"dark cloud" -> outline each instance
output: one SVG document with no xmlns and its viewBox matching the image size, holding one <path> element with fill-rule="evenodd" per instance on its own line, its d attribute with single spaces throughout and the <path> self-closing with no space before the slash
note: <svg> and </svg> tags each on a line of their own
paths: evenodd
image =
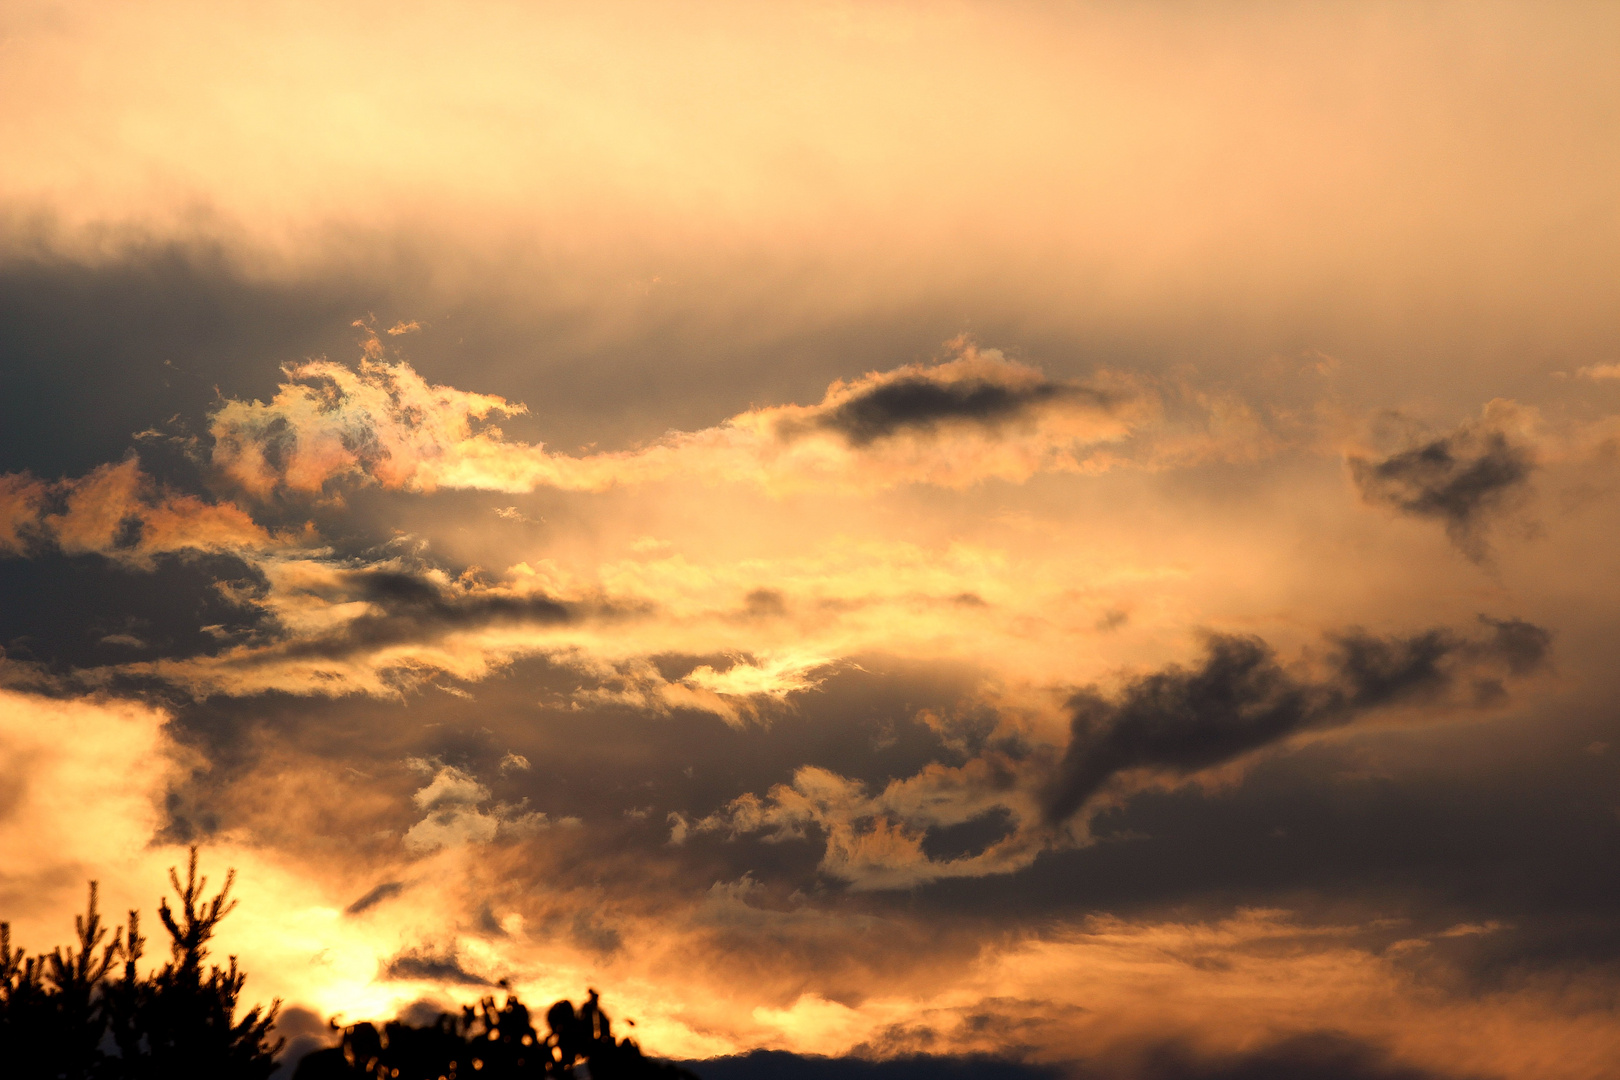
<svg viewBox="0 0 1620 1080">
<path fill-rule="evenodd" d="M 344 914 L 351 916 L 360 914 L 401 893 L 405 887 L 403 882 L 391 881 L 379 884 L 345 908 Z"/>
<path fill-rule="evenodd" d="M 381 627 L 400 620 L 424 628 L 435 626 L 455 628 L 511 621 L 554 623 L 568 621 L 572 614 L 566 606 L 543 596 L 522 596 L 470 588 L 462 591 L 450 590 L 425 575 L 399 571 L 367 570 L 353 573 L 348 579 L 356 595 L 384 609 L 385 614 L 375 617 L 374 626 Z"/>
<path fill-rule="evenodd" d="M 208 758 L 211 767 L 186 776 L 187 802 L 209 807 L 231 827 L 242 827 L 242 815 L 253 811 L 231 787 L 271 764 L 235 758 L 247 749 L 300 755 L 305 768 L 328 767 L 377 775 L 379 760 L 434 759 L 458 767 L 490 787 L 497 801 L 528 804 L 553 818 L 582 817 L 595 860 L 606 850 L 624 851 L 627 888 L 633 887 L 648 855 L 681 856 L 699 890 L 752 869 L 758 877 L 811 886 L 818 854 L 810 845 L 708 842 L 668 849 L 670 811 L 696 821 L 743 793 L 786 782 L 807 762 L 878 787 L 940 761 L 959 761 L 983 748 L 994 718 L 975 715 L 975 723 L 951 731 L 949 742 L 917 713 L 951 717 L 970 698 L 976 683 L 972 673 L 863 654 L 856 663 L 829 673 L 822 685 L 768 725 L 735 730 L 710 713 L 682 710 L 653 722 L 633 705 L 581 703 L 576 693 L 592 684 L 592 676 L 540 656 L 521 659 L 469 688 L 473 698 L 454 697 L 427 686 L 405 691 L 401 699 L 305 697 L 281 692 L 176 703 L 176 733 Z M 421 778 L 401 771 L 394 778 L 400 819 L 365 823 L 367 829 L 406 827 L 416 812 L 408 797 Z M 661 656 L 657 660 L 673 678 L 699 665 L 736 662 L 728 656 Z M 526 757 L 532 768 L 502 772 L 499 765 L 509 751 Z M 574 832 L 551 831 L 546 843 L 555 845 Z M 626 818 L 630 808 L 647 811 L 641 817 Z"/>
<path fill-rule="evenodd" d="M 920 906 L 943 925 L 1027 924 L 1099 910 L 1150 917 L 1168 905 L 1198 903 L 1217 918 L 1235 902 L 1309 907 L 1309 897 L 1335 895 L 1361 910 L 1410 914 L 1435 928 L 1496 919 L 1528 927 L 1555 918 L 1570 931 L 1549 962 L 1606 946 L 1581 931 L 1608 904 L 1620 866 L 1611 760 L 1581 751 L 1594 738 L 1620 743 L 1611 728 L 1586 731 L 1555 757 L 1540 722 L 1523 717 L 1516 728 L 1497 720 L 1435 728 L 1368 728 L 1348 741 L 1319 742 L 1257 764 L 1233 788 L 1143 792 L 1092 821 L 1100 843 L 1076 852 L 1050 852 L 1017 876 L 936 882 L 893 899 L 901 908 Z M 942 672 L 912 669 L 866 656 L 859 667 L 841 670 L 768 729 L 733 730 L 706 713 L 680 712 L 652 723 L 631 707 L 569 704 L 579 674 L 539 659 L 523 660 L 476 686 L 472 702 L 428 689 L 398 701 L 277 696 L 189 704 L 176 718 L 184 732 L 256 730 L 264 737 L 200 743 L 212 765 L 187 781 L 227 829 L 245 827 L 231 778 L 270 769 L 270 763 L 231 765 L 233 745 L 292 747 L 339 774 L 351 768 L 376 776 L 381 759 L 439 758 L 488 784 L 495 800 L 583 819 L 581 828 L 544 834 L 573 869 L 651 904 L 751 872 L 757 881 L 820 896 L 820 839 L 779 843 L 701 835 L 670 848 L 669 812 L 697 820 L 744 792 L 766 790 L 810 762 L 873 787 L 979 750 L 980 732 L 960 748 L 945 744 L 933 726 L 910 719 L 919 708 L 947 716 L 971 698 L 971 682 L 951 688 Z M 1424 685 L 1424 635 L 1389 640 L 1362 699 L 1390 694 L 1390 671 L 1407 670 Z M 936 831 L 924 842 L 934 856 L 975 850 L 1005 823 L 996 813 Z M 418 815 L 409 798 L 422 779 L 401 769 L 368 782 L 394 785 L 397 818 L 355 819 L 353 831 L 402 830 Z M 1528 656 L 1503 650 L 1491 625 L 1440 665 L 1466 694 L 1469 650 L 1505 667 Z M 1513 932 L 1491 939 L 1504 958 L 1554 949 Z M 889 911 L 889 897 L 828 892 L 869 911 Z M 500 774 L 499 761 L 512 750 L 534 762 L 529 771 Z M 1512 637 L 1537 637 L 1530 625 L 1501 619 Z M 807 952 L 792 963 L 817 971 L 826 964 Z M 746 956 L 754 938 L 740 932 L 732 946 Z M 1502 760 L 1479 756 L 1498 746 Z"/>
<path fill-rule="evenodd" d="M 136 433 L 174 421 L 197 430 L 219 393 L 264 396 L 273 387 L 281 362 L 351 347 L 353 314 L 380 305 L 384 291 L 373 282 L 326 277 L 277 284 L 251 274 L 219 246 L 130 240 L 121 252 L 91 264 L 45 255 L 5 235 L 8 249 L 0 253 L 0 472 L 28 468 L 42 475 L 75 475 L 122 456 Z"/>
<path fill-rule="evenodd" d="M 604 924 L 589 911 L 580 911 L 575 915 L 570 928 L 570 938 L 577 946 L 605 957 L 610 956 L 619 950 L 622 945 L 622 936 L 617 929 Z"/>
<path fill-rule="evenodd" d="M 1001 1080 L 1059 1080 L 1070 1073 L 1060 1066 L 1030 1064 L 984 1055 L 919 1055 L 883 1061 L 795 1054 L 783 1051 L 758 1050 L 748 1054 L 676 1063 L 709 1080 L 830 1080 L 835 1077 L 856 1080 Z"/>
<path fill-rule="evenodd" d="M 30 560 L 0 558 L 0 649 L 5 657 L 59 673 L 153 659 L 218 655 L 228 649 L 242 648 L 236 662 L 250 665 L 292 657 L 339 659 L 387 645 L 435 640 L 447 632 L 490 625 L 523 623 L 552 626 L 575 618 L 571 609 L 547 597 L 517 595 L 475 587 L 447 587 L 423 574 L 393 570 L 359 570 L 344 576 L 340 600 L 365 600 L 375 608 L 326 633 L 293 637 L 259 606 L 269 584 L 258 568 L 236 556 L 192 553 L 159 556 L 145 568 L 129 568 L 98 556 L 65 556 L 46 548 Z"/>
<path fill-rule="evenodd" d="M 347 578 L 355 596 L 375 604 L 382 611 L 359 616 L 332 633 L 286 641 L 254 658 L 268 660 L 289 657 L 317 657 L 337 660 L 370 649 L 396 644 L 429 641 L 448 631 L 504 623 L 559 624 L 570 620 L 574 616 L 566 606 L 543 596 L 523 596 L 475 590 L 451 591 L 425 576 L 403 571 L 357 571 Z"/>
<path fill-rule="evenodd" d="M 931 859 L 940 861 L 971 856 L 1008 836 L 1015 830 L 1017 823 L 1010 811 L 999 807 L 959 824 L 932 829 L 925 836 L 922 843 L 923 852 Z"/>
<path fill-rule="evenodd" d="M 209 655 L 267 632 L 269 622 L 252 601 L 269 587 L 260 571 L 234 556 L 193 554 L 159 557 L 150 569 L 133 571 L 98 556 L 71 556 L 45 551 L 32 560 L 0 559 L 0 645 L 9 659 L 38 663 L 55 672 L 152 658 Z"/>
<path fill-rule="evenodd" d="M 1098 842 L 1082 849 L 1049 853 L 1016 877 L 1016 888 L 993 878 L 938 882 L 906 899 L 944 917 L 994 917 L 1009 925 L 1031 925 L 1103 911 L 1134 920 L 1224 919 L 1243 906 L 1287 908 L 1306 927 L 1363 927 L 1346 940 L 1377 955 L 1396 939 L 1425 939 L 1408 957 L 1421 980 L 1465 997 L 1517 986 L 1551 972 L 1601 971 L 1606 979 L 1620 971 L 1620 938 L 1613 925 L 1612 898 L 1620 887 L 1620 779 L 1609 760 L 1582 751 L 1594 735 L 1614 743 L 1617 722 L 1605 704 L 1579 732 L 1549 740 L 1546 714 L 1495 716 L 1464 725 L 1369 727 L 1342 739 L 1317 741 L 1255 763 L 1237 785 L 1145 791 L 1099 812 L 1089 824 Z M 1496 926 L 1488 933 L 1447 936 L 1447 929 L 1465 924 Z"/>
<path fill-rule="evenodd" d="M 1512 674 L 1524 674 L 1534 670 L 1544 662 L 1552 642 L 1552 633 L 1547 629 L 1517 618 L 1499 619 L 1481 615 L 1480 622 L 1491 628 L 1494 634 L 1487 647 L 1490 653 L 1504 662 Z"/>
<path fill-rule="evenodd" d="M 1100 843 L 1075 852 L 1051 852 L 1017 875 L 937 882 L 894 897 L 826 891 L 839 904 L 900 916 L 917 907 L 942 925 L 1030 925 L 1099 910 L 1149 917 L 1173 904 L 1197 904 L 1214 919 L 1241 903 L 1310 908 L 1312 896 L 1338 896 L 1358 910 L 1411 915 L 1430 928 L 1496 919 L 1530 928 L 1549 919 L 1569 928 L 1561 944 L 1504 932 L 1491 939 L 1497 967 L 1546 951 L 1550 962 L 1613 951 L 1582 929 L 1605 911 L 1620 872 L 1620 835 L 1611 808 L 1619 797 L 1608 758 L 1581 752 L 1595 738 L 1620 743 L 1612 728 L 1593 728 L 1555 755 L 1540 721 L 1522 718 L 1434 728 L 1367 728 L 1350 740 L 1315 743 L 1254 765 L 1239 786 L 1142 793 L 1092 821 Z M 338 775 L 356 769 L 375 776 L 383 759 L 438 758 L 480 778 L 497 800 L 584 820 L 579 829 L 547 832 L 546 845 L 573 868 L 651 905 L 750 872 L 760 883 L 822 897 L 820 838 L 780 843 L 702 835 L 670 848 L 669 812 L 697 820 L 740 794 L 788 781 L 797 767 L 811 762 L 876 788 L 939 761 L 956 761 L 979 746 L 947 747 L 933 727 L 907 718 L 921 707 L 944 715 L 961 706 L 940 673 L 905 668 L 868 655 L 767 729 L 732 729 L 707 714 L 680 712 L 652 724 L 630 707 L 568 705 L 579 674 L 538 659 L 524 660 L 477 685 L 474 702 L 428 689 L 398 701 L 277 696 L 190 704 L 176 718 L 185 733 L 249 729 L 264 736 L 200 744 L 212 766 L 191 776 L 195 801 L 238 830 L 249 807 L 230 785 L 273 766 L 232 762 L 233 745 L 293 747 Z M 995 813 L 935 832 L 924 843 L 935 857 L 976 850 L 1006 823 Z M 368 782 L 393 784 L 396 818 L 356 818 L 349 830 L 403 830 L 418 816 L 409 798 L 422 779 L 398 768 Z M 498 761 L 511 750 L 534 762 L 529 771 L 500 774 Z M 1471 644 L 1506 666 L 1493 629 Z M 791 963 L 811 971 L 827 966 L 808 949 Z M 747 956 L 755 939 L 740 932 L 728 947 Z M 536 855 L 537 889 L 551 864 Z"/>
<path fill-rule="evenodd" d="M 676 430 L 700 430 L 759 401 L 804 401 L 853 370 L 890 368 L 896 357 L 927 353 L 971 323 L 988 335 L 1027 329 L 1020 314 L 985 294 L 907 304 L 902 310 L 822 312 L 810 319 L 762 320 L 751 306 L 727 313 L 695 311 L 685 290 L 620 303 L 600 294 L 582 308 L 573 275 L 553 280 L 543 273 L 510 290 L 492 289 L 489 278 L 459 290 L 443 288 L 441 256 L 422 236 L 350 237 L 357 255 L 343 264 L 308 268 L 290 280 L 260 273 L 227 244 L 108 235 L 102 257 L 86 262 L 52 252 L 53 237 L 20 233 L 13 221 L 0 221 L 0 472 L 30 469 L 41 476 L 76 475 L 123 455 L 135 433 L 154 428 L 199 434 L 221 398 L 270 400 L 285 364 L 319 356 L 343 361 L 359 355 L 354 319 L 374 312 L 376 326 L 419 318 L 424 332 L 390 340 L 429 381 L 500 393 L 528 405 L 530 414 L 502 422 L 510 437 L 561 447 L 629 448 Z M 1089 325 L 1080 339 L 1067 334 L 1042 346 L 1051 355 L 1088 355 L 1104 342 Z M 955 408 L 984 409 L 994 390 Z M 1146 347 L 1137 363 L 1157 362 L 1162 350 Z M 1202 323 L 1184 333 L 1208 346 Z"/>
<path fill-rule="evenodd" d="M 468 971 L 462 965 L 453 947 L 441 952 L 425 946 L 420 948 L 405 949 L 384 963 L 380 977 L 392 980 L 418 980 L 463 985 L 492 986 L 491 981 Z"/>
<path fill-rule="evenodd" d="M 1551 639 L 1548 631 L 1521 620 L 1483 620 L 1493 633 L 1482 640 L 1466 639 L 1448 630 L 1434 629 L 1406 637 L 1381 638 L 1356 630 L 1334 636 L 1325 677 L 1310 678 L 1284 669 L 1271 647 L 1258 638 L 1211 634 L 1202 664 L 1192 670 L 1178 665 L 1133 680 L 1113 699 L 1089 689 L 1071 698 L 1071 740 L 1047 795 L 1045 812 L 1052 823 L 1068 819 L 1119 773 L 1140 768 L 1182 776 L 1225 762 L 1303 730 L 1348 724 L 1366 711 L 1438 696 L 1465 675 L 1502 668 L 1515 675 L 1527 672 L 1542 662 Z"/>
<path fill-rule="evenodd" d="M 1082 399 L 1099 406 L 1107 402 L 1097 392 L 1044 381 L 1031 384 L 1010 384 L 985 378 L 972 378 L 946 382 L 920 375 L 884 382 L 858 393 L 817 418 L 816 425 L 842 434 L 852 445 L 861 446 L 906 430 L 931 430 L 943 422 L 960 421 L 992 428 L 1020 416 L 1041 405 L 1064 399 Z"/>
<path fill-rule="evenodd" d="M 1530 449 L 1511 440 L 1507 434 L 1467 424 L 1446 435 L 1379 460 L 1353 456 L 1348 459 L 1352 478 L 1364 501 L 1414 516 L 1441 521 L 1454 544 L 1475 559 L 1483 557 L 1485 546 L 1480 532 L 1487 519 L 1527 485 L 1535 465 Z"/>
</svg>

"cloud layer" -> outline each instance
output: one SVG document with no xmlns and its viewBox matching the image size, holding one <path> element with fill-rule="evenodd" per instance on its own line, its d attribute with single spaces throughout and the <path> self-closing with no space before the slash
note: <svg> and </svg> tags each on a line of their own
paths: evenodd
<svg viewBox="0 0 1620 1080">
<path fill-rule="evenodd" d="M 505 982 L 541 1002 L 595 987 L 653 1051 L 739 1067 L 1123 1077 L 1610 1078 L 1620 995 L 1620 744 L 1613 653 L 1620 599 L 1620 395 L 1612 183 L 1620 19 L 1600 7 L 1230 7 L 780 4 L 371 6 L 161 3 L 7 5 L 0 24 L 0 526 L 0 913 L 30 948 L 66 939 L 62 914 L 95 875 L 109 909 L 144 906 L 195 841 L 211 874 L 236 865 L 242 902 L 220 944 L 250 972 L 249 994 L 298 1007 L 303 1044 L 344 1021 L 457 1005 Z"/>
<path fill-rule="evenodd" d="M 248 493 L 262 498 L 276 491 L 317 494 L 331 481 L 345 478 L 428 493 L 441 487 L 514 493 L 546 488 L 577 492 L 664 481 L 754 483 L 776 493 L 815 488 L 875 490 L 913 482 L 961 488 L 992 478 L 1021 481 L 1043 470 L 1085 470 L 1098 447 L 1122 440 L 1153 414 L 1153 402 L 1120 379 L 1113 390 L 1050 381 L 1035 369 L 968 345 L 953 359 L 932 366 L 909 366 L 832 385 L 819 405 L 758 408 L 697 432 L 675 432 L 639 449 L 577 457 L 549 452 L 541 445 L 509 441 L 491 419 L 528 411 L 501 398 L 430 385 L 407 364 L 366 359 L 354 370 L 322 360 L 285 369 L 289 380 L 269 403 L 228 401 L 212 417 L 213 464 Z"/>
</svg>

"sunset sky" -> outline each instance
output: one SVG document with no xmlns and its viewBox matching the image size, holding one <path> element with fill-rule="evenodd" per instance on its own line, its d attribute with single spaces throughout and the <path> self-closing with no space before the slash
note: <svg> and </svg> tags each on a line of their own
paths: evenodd
<svg viewBox="0 0 1620 1080">
<path fill-rule="evenodd" d="M 108 910 L 152 909 L 189 843 L 241 899 L 219 942 L 249 971 L 249 998 L 281 997 L 301 1048 L 337 1013 L 343 1022 L 477 999 L 504 979 L 535 1004 L 597 988 L 650 1052 L 690 1060 L 770 1050 L 838 1058 L 995 1057 L 1029 1078 L 1443 1080 L 1620 1078 L 1620 6 L 1576 3 L 56 3 L 0 3 L 0 913 L 30 950 L 65 942 L 91 876 Z"/>
</svg>

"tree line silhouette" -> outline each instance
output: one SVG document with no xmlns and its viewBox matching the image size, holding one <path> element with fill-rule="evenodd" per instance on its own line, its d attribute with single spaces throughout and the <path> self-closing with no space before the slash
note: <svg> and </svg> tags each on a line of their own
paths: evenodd
<svg viewBox="0 0 1620 1080">
<path fill-rule="evenodd" d="M 86 913 L 75 917 L 76 944 L 30 956 L 12 944 L 10 923 L 0 922 L 0 1076 L 57 1080 L 266 1080 L 278 1067 L 284 1040 L 271 1038 L 281 1002 L 237 1012 L 246 977 L 232 955 L 226 967 L 205 963 L 215 929 L 237 904 L 229 896 L 236 872 L 230 871 L 219 894 L 206 898 L 207 879 L 197 875 L 197 849 L 192 847 L 184 886 L 174 868 L 169 871 L 178 907 L 160 899 L 158 916 L 171 941 L 169 962 L 142 977 L 135 966 L 145 951 L 138 910 L 130 910 L 127 926 L 108 929 L 99 913 L 97 883 L 91 881 Z M 513 994 L 497 1009 L 493 996 L 420 1026 L 393 1019 L 380 1028 L 367 1022 L 334 1029 L 338 1045 L 311 1053 L 298 1063 L 294 1080 L 492 1080 L 576 1077 L 575 1067 L 584 1063 L 592 1080 L 698 1080 L 690 1071 L 646 1057 L 631 1038 L 617 1039 L 593 989 L 581 1006 L 560 1000 L 545 1012 L 546 1033 L 535 1028 L 529 1010 Z"/>
</svg>

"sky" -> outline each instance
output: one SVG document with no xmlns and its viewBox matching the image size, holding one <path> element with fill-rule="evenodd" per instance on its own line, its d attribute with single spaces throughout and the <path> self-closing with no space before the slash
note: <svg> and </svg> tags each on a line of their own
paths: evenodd
<svg viewBox="0 0 1620 1080">
<path fill-rule="evenodd" d="M 7 3 L 0 5 L 0 729 L 0 911 L 31 950 L 63 942 L 91 877 L 107 910 L 152 909 L 188 844 L 241 901 L 220 935 L 302 1048 L 341 1022 L 449 1007 L 509 986 L 538 1003 L 596 988 L 647 1049 L 729 1078 L 792 1065 L 808 1077 L 997 1068 L 1019 1078 L 1453 1080 L 1620 1076 L 1620 663 L 1620 279 L 1619 8 L 1588 4 L 814 3 Z"/>
</svg>

